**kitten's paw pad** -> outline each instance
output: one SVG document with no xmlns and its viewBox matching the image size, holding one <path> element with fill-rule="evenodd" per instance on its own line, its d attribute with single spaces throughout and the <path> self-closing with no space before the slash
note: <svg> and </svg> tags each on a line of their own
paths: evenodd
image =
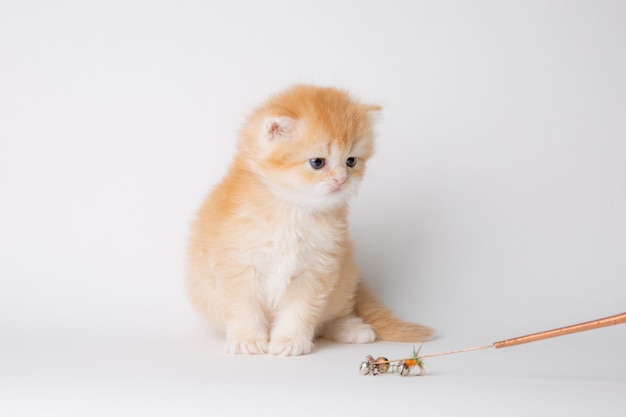
<svg viewBox="0 0 626 417">
<path fill-rule="evenodd" d="M 268 352 L 268 344 L 266 340 L 245 340 L 234 339 L 230 340 L 227 340 L 225 346 L 225 352 L 232 354 L 243 354 L 247 355 L 262 354 Z"/>
<path fill-rule="evenodd" d="M 309 354 L 313 349 L 314 345 L 312 341 L 305 339 L 281 339 L 276 341 L 272 341 L 269 346 L 269 353 L 280 356 L 295 356 Z"/>
</svg>

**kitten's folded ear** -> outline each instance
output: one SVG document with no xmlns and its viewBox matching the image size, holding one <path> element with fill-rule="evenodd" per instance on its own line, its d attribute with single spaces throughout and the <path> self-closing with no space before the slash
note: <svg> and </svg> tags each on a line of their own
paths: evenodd
<svg viewBox="0 0 626 417">
<path fill-rule="evenodd" d="M 289 140 L 294 137 L 296 126 L 296 120 L 286 117 L 269 117 L 264 120 L 262 136 L 265 139 L 269 141 L 282 140 Z"/>
<path fill-rule="evenodd" d="M 362 108 L 366 117 L 369 121 L 371 124 L 375 124 L 380 120 L 382 111 L 382 107 L 377 105 L 372 105 L 364 104 L 366 105 L 362 105 Z"/>
<path fill-rule="evenodd" d="M 367 104 L 362 106 L 365 112 L 370 114 L 375 115 L 381 112 L 382 111 L 382 107 L 377 105 L 371 105 Z"/>
</svg>

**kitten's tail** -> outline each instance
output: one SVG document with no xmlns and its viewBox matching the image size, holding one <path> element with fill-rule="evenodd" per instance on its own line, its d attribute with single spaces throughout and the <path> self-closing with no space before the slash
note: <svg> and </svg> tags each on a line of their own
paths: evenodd
<svg viewBox="0 0 626 417">
<path fill-rule="evenodd" d="M 404 321 L 396 317 L 389 308 L 387 308 L 363 282 L 360 282 L 357 292 L 355 307 L 356 314 L 365 322 L 372 326 L 379 340 L 399 342 L 418 342 L 425 341 L 433 334 L 433 330 L 425 326 Z"/>
</svg>

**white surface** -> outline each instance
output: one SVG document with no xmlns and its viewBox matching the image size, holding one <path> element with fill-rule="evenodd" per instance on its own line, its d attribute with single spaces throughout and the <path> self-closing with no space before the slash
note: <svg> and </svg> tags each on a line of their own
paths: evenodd
<svg viewBox="0 0 626 417">
<path fill-rule="evenodd" d="M 626 6 L 620 1 L 568 2 L 445 2 L 209 2 L 195 1 L 93 2 L 4 1 L 0 11 L 0 415 L 222 415 L 252 413 L 347 415 L 356 411 L 443 415 L 624 415 L 626 325 L 518 347 L 430 359 L 428 378 L 361 377 L 356 370 L 366 354 L 402 357 L 413 347 L 393 344 L 346 346 L 321 342 L 313 355 L 298 358 L 240 357 L 223 355 L 221 336 L 206 332 L 189 308 L 181 285 L 187 224 L 206 192 L 221 178 L 232 155 L 235 132 L 249 110 L 272 93 L 298 81 L 345 87 L 360 99 L 385 106 L 378 128 L 378 151 L 352 209 L 352 228 L 365 278 L 400 316 L 436 327 L 439 336 L 423 348 L 429 352 L 467 347 L 623 312 L 626 307 L 626 82 Z"/>
</svg>

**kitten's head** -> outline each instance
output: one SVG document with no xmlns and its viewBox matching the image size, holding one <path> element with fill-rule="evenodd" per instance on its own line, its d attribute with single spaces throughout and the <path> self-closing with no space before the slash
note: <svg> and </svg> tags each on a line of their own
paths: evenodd
<svg viewBox="0 0 626 417">
<path fill-rule="evenodd" d="M 373 153 L 374 141 L 371 123 L 372 114 L 380 111 L 380 107 L 363 104 L 353 101 L 347 93 L 334 89 L 300 85 L 293 87 L 271 99 L 252 114 L 242 130 L 239 150 L 252 170 L 261 176 L 272 191 L 279 198 L 315 210 L 331 208 L 346 202 L 356 190 L 363 176 L 366 163 Z"/>
</svg>

